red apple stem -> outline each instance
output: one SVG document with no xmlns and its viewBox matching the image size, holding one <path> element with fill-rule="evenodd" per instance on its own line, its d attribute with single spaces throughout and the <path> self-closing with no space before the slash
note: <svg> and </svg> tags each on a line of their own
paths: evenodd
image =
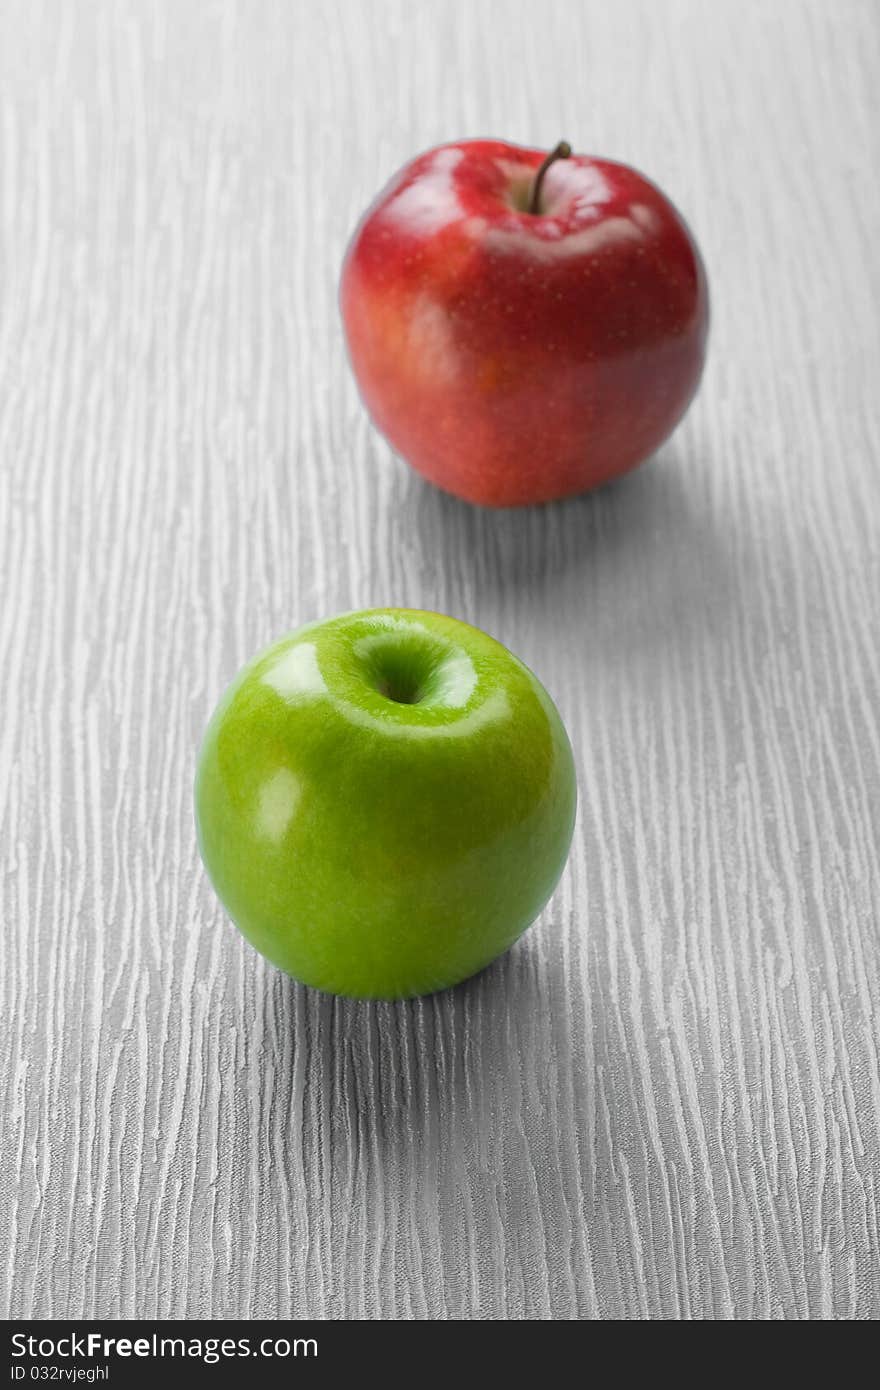
<svg viewBox="0 0 880 1390">
<path fill-rule="evenodd" d="M 537 214 L 541 213 L 540 198 L 543 182 L 546 174 L 551 165 L 560 159 L 567 159 L 573 154 L 570 144 L 563 140 L 558 143 L 546 156 L 539 168 L 533 183 L 527 211 L 531 214 Z"/>
</svg>

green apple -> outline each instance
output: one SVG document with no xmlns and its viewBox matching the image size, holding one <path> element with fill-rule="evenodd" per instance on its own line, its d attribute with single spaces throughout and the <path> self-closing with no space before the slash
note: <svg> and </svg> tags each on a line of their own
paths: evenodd
<svg viewBox="0 0 880 1390">
<path fill-rule="evenodd" d="M 555 706 L 535 676 L 502 645 L 478 629 L 446 616 L 414 610 L 378 609 L 347 614 L 299 629 L 256 657 L 226 691 L 204 736 L 196 780 L 196 816 L 201 853 L 217 893 L 239 929 L 270 961 L 304 983 L 341 995 L 389 998 L 419 995 L 453 985 L 480 970 L 515 941 L 542 909 L 559 879 L 569 850 L 576 807 L 576 784 L 570 744 Z"/>
</svg>

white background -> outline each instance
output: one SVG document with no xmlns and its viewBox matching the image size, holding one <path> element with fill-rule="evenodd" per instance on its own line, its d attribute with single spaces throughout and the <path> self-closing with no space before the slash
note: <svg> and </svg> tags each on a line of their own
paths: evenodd
<svg viewBox="0 0 880 1390">
<path fill-rule="evenodd" d="M 878 370 L 880 9 L 869 0 L 372 3 L 1 3 L 0 16 L 0 1044 L 4 1122 L 0 1139 L 0 1304 L 13 1315 L 309 1315 L 371 1317 L 878 1316 L 880 743 Z M 570 867 L 542 921 L 503 962 L 459 991 L 412 1004 L 365 1006 L 312 995 L 264 965 L 227 924 L 198 867 L 190 802 L 196 743 L 221 687 L 258 647 L 302 622 L 351 607 L 395 603 L 439 608 L 483 626 L 517 650 L 555 694 L 576 747 L 582 803 Z M 429 144 L 484 133 L 545 147 L 560 139 L 643 167 L 684 211 L 704 250 L 714 300 L 709 371 L 684 427 L 643 472 L 591 498 L 514 515 L 472 511 L 419 483 L 369 428 L 346 365 L 335 297 L 340 258 L 360 211 L 402 161 Z"/>
</svg>

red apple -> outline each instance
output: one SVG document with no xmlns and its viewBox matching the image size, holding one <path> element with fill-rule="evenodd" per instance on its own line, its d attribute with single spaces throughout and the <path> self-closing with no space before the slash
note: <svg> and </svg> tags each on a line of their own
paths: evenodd
<svg viewBox="0 0 880 1390">
<path fill-rule="evenodd" d="M 550 154 L 483 139 L 442 146 L 421 155 L 401 170 L 366 213 L 351 242 L 342 272 L 341 305 L 352 366 L 371 417 L 394 448 L 431 482 L 468 501 L 497 506 L 537 503 L 588 490 L 642 463 L 674 429 L 695 393 L 704 361 L 708 321 L 707 283 L 699 252 L 683 220 L 661 191 L 632 167 L 572 153 L 564 143 Z"/>
</svg>

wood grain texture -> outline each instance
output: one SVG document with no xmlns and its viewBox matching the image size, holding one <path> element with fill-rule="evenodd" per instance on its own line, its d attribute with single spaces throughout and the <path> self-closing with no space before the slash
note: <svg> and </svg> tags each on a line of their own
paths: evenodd
<svg viewBox="0 0 880 1390">
<path fill-rule="evenodd" d="M 2 924 L 0 1310 L 14 1316 L 349 1316 L 359 1318 L 863 1318 L 880 1315 L 880 847 L 880 314 L 880 9 L 870 0 L 765 4 L 755 0 L 507 0 L 97 4 L 88 7 L 8 0 L 0 7 L 0 913 Z M 540 924 L 499 965 L 453 993 L 401 1006 L 336 1002 L 299 988 L 260 962 L 225 921 L 199 868 L 190 807 L 195 747 L 220 688 L 257 647 L 301 622 L 343 609 L 387 602 L 439 608 L 488 628 L 533 666 L 559 701 L 577 752 L 581 803 L 571 866 Z M 345 241 L 365 203 L 412 151 L 466 133 L 549 145 L 559 138 L 647 169 L 685 211 L 707 255 L 715 311 L 709 373 L 685 425 L 649 468 L 592 498 L 515 515 L 472 511 L 422 486 L 369 429 L 346 367 L 334 292 Z"/>
</svg>

